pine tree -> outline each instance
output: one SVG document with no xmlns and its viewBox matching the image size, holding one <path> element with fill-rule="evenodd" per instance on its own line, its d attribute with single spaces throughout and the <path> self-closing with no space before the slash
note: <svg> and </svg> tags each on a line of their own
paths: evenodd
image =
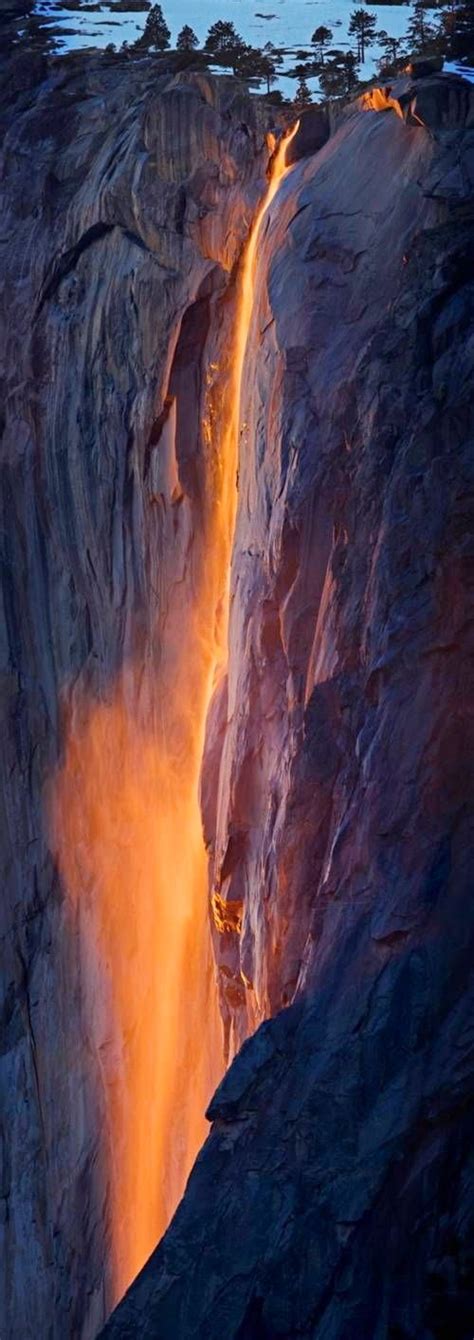
<svg viewBox="0 0 474 1340">
<path fill-rule="evenodd" d="M 243 62 L 240 58 L 238 64 L 239 73 L 247 74 L 251 77 L 265 81 L 267 94 L 270 94 L 271 86 L 275 83 L 276 77 L 276 63 L 272 56 L 258 49 L 249 48 L 248 52 L 244 54 Z"/>
<path fill-rule="evenodd" d="M 238 71 L 239 58 L 242 59 L 248 49 L 246 44 L 237 32 L 234 25 L 231 21 L 217 21 L 209 29 L 203 49 L 212 56 L 218 59 L 220 63 L 230 65 L 235 75 Z"/>
<path fill-rule="evenodd" d="M 376 16 L 365 9 L 360 8 L 354 11 L 350 17 L 349 30 L 349 35 L 356 37 L 358 50 L 357 55 L 358 61 L 364 63 L 366 48 L 373 44 L 376 39 L 376 26 L 377 20 Z"/>
<path fill-rule="evenodd" d="M 427 16 L 427 5 L 426 0 L 414 0 L 412 8 L 412 16 L 407 30 L 406 39 L 408 46 L 413 51 L 424 52 L 435 44 L 439 31 L 429 20 Z"/>
<path fill-rule="evenodd" d="M 263 50 L 263 55 L 272 61 L 276 71 L 278 66 L 282 64 L 284 58 L 284 54 L 281 49 L 277 47 L 270 41 L 265 43 Z"/>
<path fill-rule="evenodd" d="M 178 51 L 190 52 L 199 47 L 199 41 L 193 30 L 189 25 L 185 24 L 178 35 L 176 46 Z"/>
<path fill-rule="evenodd" d="M 401 39 L 390 35 L 386 30 L 380 30 L 377 35 L 378 43 L 383 52 L 382 65 L 393 66 L 399 57 L 401 48 Z"/>
<path fill-rule="evenodd" d="M 312 104 L 312 97 L 305 78 L 304 75 L 300 75 L 300 76 L 294 101 L 297 108 L 302 109 Z"/>
<path fill-rule="evenodd" d="M 357 61 L 354 53 L 350 51 L 334 50 L 329 53 L 329 57 L 326 61 L 324 67 L 319 76 L 321 90 L 326 98 L 336 98 L 350 96 L 358 86 L 357 69 Z"/>
<path fill-rule="evenodd" d="M 454 59 L 466 59 L 474 63 L 474 9 L 471 0 L 451 0 L 451 4 L 443 6 L 442 19 L 442 43 L 447 55 Z"/>
<path fill-rule="evenodd" d="M 311 42 L 317 47 L 319 57 L 322 63 L 324 63 L 324 49 L 332 40 L 333 35 L 332 30 L 322 25 L 315 29 L 311 38 Z"/>
<path fill-rule="evenodd" d="M 352 51 L 348 51 L 345 55 L 344 60 L 345 86 L 345 91 L 348 95 L 358 86 L 357 65 L 356 57 Z"/>
<path fill-rule="evenodd" d="M 251 47 L 251 45 L 242 42 L 242 45 L 232 49 L 229 57 L 226 56 L 226 64 L 232 62 L 234 72 L 246 79 L 259 79 L 263 76 L 260 68 L 261 56 L 261 52 Z"/>
<path fill-rule="evenodd" d="M 148 49 L 153 48 L 159 51 L 163 51 L 170 46 L 170 31 L 164 18 L 161 6 L 155 3 L 149 11 L 143 33 L 137 40 L 135 47 L 141 49 Z"/>
</svg>

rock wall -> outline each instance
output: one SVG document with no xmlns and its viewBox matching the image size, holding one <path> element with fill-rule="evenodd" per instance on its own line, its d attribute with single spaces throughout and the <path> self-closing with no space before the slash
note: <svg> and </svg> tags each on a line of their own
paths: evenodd
<svg viewBox="0 0 474 1340">
<path fill-rule="evenodd" d="M 207 371 L 225 347 L 232 315 L 233 269 L 265 179 L 267 115 L 230 80 L 157 74 L 155 62 L 68 57 L 53 62 L 17 60 L 3 100 L 3 240 L 9 261 L 3 284 L 1 494 L 2 692 L 2 973 L 0 1087 L 3 1101 L 1 1332 L 18 1338 L 94 1336 L 118 1295 L 112 1273 L 111 1166 L 120 1174 L 126 1151 L 109 1115 L 127 1058 L 151 1026 L 152 1000 L 139 957 L 150 927 L 141 923 L 139 869 L 133 853 L 141 815 L 127 813 L 127 783 L 136 769 L 149 821 L 139 858 L 146 866 L 158 775 L 148 761 L 149 740 L 178 731 L 177 751 L 185 757 L 190 739 L 176 721 L 177 640 L 191 670 L 179 683 L 186 723 L 186 697 L 192 697 L 194 592 L 206 571 L 206 546 L 218 458 L 218 438 L 202 431 Z M 122 885 L 120 958 L 85 953 L 82 925 L 98 901 L 89 854 L 103 852 L 103 829 L 110 813 L 110 836 Z M 58 854 L 75 816 L 74 859 L 83 871 L 84 897 L 72 907 Z M 130 983 L 127 1026 L 115 1033 L 109 1009 L 117 977 Z M 51 783 L 65 765 L 67 781 L 53 831 L 50 812 Z M 98 723 L 87 777 L 74 743 L 91 735 L 91 709 Z M 138 1232 L 132 1204 L 119 1217 L 130 1238 Z M 169 888 L 171 919 L 176 890 Z M 206 1015 L 204 987 L 199 1014 Z"/>
<path fill-rule="evenodd" d="M 471 254 L 474 199 L 474 92 L 461 80 L 442 77 L 400 86 L 349 109 L 320 153 L 298 162 L 280 192 L 263 241 L 245 383 L 237 527 L 233 559 L 229 673 L 210 714 L 203 777 L 206 831 L 221 917 L 215 940 L 230 1047 L 235 1050 L 255 1022 L 273 1014 L 243 1046 L 209 1106 L 212 1128 L 169 1232 L 104 1331 L 104 1337 L 221 1340 L 369 1340 L 468 1340 L 473 1322 L 472 1002 L 473 716 L 473 433 L 474 279 Z"/>
</svg>

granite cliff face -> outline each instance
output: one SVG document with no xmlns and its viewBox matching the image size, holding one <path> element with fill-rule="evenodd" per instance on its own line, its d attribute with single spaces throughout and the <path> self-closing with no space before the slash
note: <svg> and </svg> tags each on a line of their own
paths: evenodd
<svg viewBox="0 0 474 1340">
<path fill-rule="evenodd" d="M 467 83 L 440 77 L 365 98 L 347 112 L 321 151 L 297 163 L 281 189 L 263 241 L 245 380 L 237 526 L 233 553 L 229 669 L 210 712 L 203 775 L 204 816 L 221 928 L 216 938 L 223 1010 L 232 1050 L 257 1022 L 273 1014 L 243 1046 L 209 1106 L 212 1127 L 169 1232 L 103 1333 L 109 1340 L 151 1337 L 212 1340 L 389 1340 L 468 1340 L 473 1322 L 472 1002 L 473 714 L 473 425 L 474 287 L 472 265 L 474 186 L 474 101 Z"/>
<path fill-rule="evenodd" d="M 436 523 L 431 472 L 454 470 L 453 486 L 465 490 L 449 424 L 447 461 L 431 435 L 442 433 L 451 364 L 461 357 L 462 443 L 468 435 L 469 312 L 465 309 L 473 174 L 472 90 L 463 81 L 439 80 L 399 85 L 398 93 L 366 95 L 318 154 L 301 163 L 283 187 L 266 240 L 244 391 L 239 504 L 233 563 L 231 641 L 226 732 L 222 740 L 218 817 L 211 838 L 219 896 L 242 926 L 240 936 L 229 935 L 224 989 L 239 1042 L 248 1031 L 248 1019 L 263 1018 L 289 1002 L 306 977 L 312 924 L 330 890 L 361 887 L 383 921 L 391 922 L 388 897 L 417 905 L 423 860 L 398 892 L 406 815 L 419 805 L 420 778 L 413 752 L 433 730 L 432 666 L 424 661 L 425 646 L 432 644 L 438 586 L 450 580 L 435 550 L 448 521 L 445 510 Z M 373 837 L 386 806 L 392 816 L 382 850 L 397 849 L 389 886 L 379 893 Z M 439 358 L 429 328 L 431 310 L 437 322 L 448 323 L 460 347 L 451 351 L 446 333 Z M 413 692 L 413 668 L 421 659 L 424 682 L 412 707 L 404 701 L 399 661 Z M 415 789 L 397 801 L 401 764 Z M 396 734 L 410 710 L 414 728 L 396 744 Z M 457 636 L 449 634 L 454 660 L 459 661 Z M 413 508 L 420 509 L 420 522 L 413 526 Z M 457 561 L 448 544 L 446 564 Z M 463 318 L 457 327 L 462 290 Z"/>
<path fill-rule="evenodd" d="M 237 523 L 233 555 L 228 675 L 220 679 L 208 716 L 201 780 L 221 1009 L 230 1055 L 255 1027 L 209 1105 L 212 1128 L 169 1232 L 106 1328 L 105 1336 L 255 1340 L 317 1336 L 318 1340 L 465 1340 L 472 1334 L 472 1074 L 468 985 L 472 959 L 472 606 L 474 485 L 472 442 L 474 114 L 471 89 L 462 80 L 438 78 L 399 87 L 348 110 L 329 138 L 320 117 L 306 122 L 262 239 L 244 383 Z M 7 107 L 4 178 L 9 259 L 2 452 L 3 748 L 3 996 L 0 1072 L 6 1136 L 2 1188 L 3 1315 L 12 1336 L 93 1337 L 114 1301 L 114 1191 L 128 1150 L 109 1115 L 122 1093 L 152 1000 L 142 958 L 155 923 L 143 922 L 132 849 L 146 868 L 153 832 L 141 822 L 165 792 L 147 743 L 169 732 L 180 758 L 199 760 L 192 725 L 196 665 L 207 660 L 194 624 L 195 590 L 218 600 L 208 569 L 219 463 L 219 418 L 232 352 L 236 264 L 266 178 L 268 114 L 227 80 L 156 76 L 153 63 L 55 62 L 27 94 L 18 91 Z M 108 811 L 122 900 L 100 929 L 117 955 L 91 962 L 83 947 L 106 873 L 90 869 L 90 852 L 100 862 Z M 209 1006 L 210 964 L 205 940 L 202 977 L 177 1022 L 199 1034 Z M 84 882 L 80 906 L 67 901 L 64 833 Z M 116 976 L 134 983 L 117 1033 L 109 1024 Z M 86 767 L 68 743 L 89 741 L 97 707 L 101 725 Z M 50 788 L 55 777 L 67 777 L 55 826 L 51 827 Z M 127 778 L 137 775 L 142 798 L 129 828 Z M 133 1239 L 135 1208 L 124 1198 L 121 1217 Z"/>
<path fill-rule="evenodd" d="M 199 766 L 202 743 L 193 730 L 209 650 L 194 628 L 196 589 L 216 600 L 207 558 L 220 451 L 204 422 L 210 377 L 226 376 L 225 348 L 232 319 L 234 266 L 265 180 L 267 114 L 230 81 L 156 75 L 156 64 L 70 58 L 45 65 L 41 60 L 9 83 L 4 112 L 3 240 L 9 261 L 3 288 L 2 441 L 2 1008 L 0 1080 L 3 1106 L 2 1229 L 2 1325 L 10 1336 L 92 1337 L 158 1237 L 205 1131 L 204 1108 L 222 1071 L 206 916 L 206 870 L 196 799 L 190 819 L 202 847 L 203 917 L 175 939 L 200 858 L 193 845 L 184 860 L 180 832 L 164 854 L 159 815 L 175 803 L 175 774 Z M 145 1232 L 135 1200 L 153 1197 L 154 1159 L 169 1182 Z M 182 1072 L 167 1091 L 156 1055 L 173 1046 L 178 1032 Z M 157 1142 L 159 1121 L 171 1134 L 166 1160 Z"/>
</svg>

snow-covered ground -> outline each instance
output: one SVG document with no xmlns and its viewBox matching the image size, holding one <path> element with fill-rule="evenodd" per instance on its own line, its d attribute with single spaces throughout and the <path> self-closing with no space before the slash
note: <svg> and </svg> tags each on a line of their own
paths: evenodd
<svg viewBox="0 0 474 1340">
<path fill-rule="evenodd" d="M 244 40 L 259 48 L 269 40 L 278 45 L 297 48 L 307 46 L 316 27 L 324 25 L 333 31 L 333 46 L 343 48 L 351 45 L 348 36 L 349 17 L 356 6 L 356 0 L 185 0 L 162 0 L 163 13 L 171 31 L 171 43 L 175 43 L 178 32 L 185 22 L 190 24 L 203 44 L 210 25 L 219 19 L 231 20 Z M 47 0 L 39 0 L 37 7 L 42 14 L 49 14 L 57 27 L 78 29 L 77 35 L 63 37 L 64 49 L 78 49 L 92 44 L 102 47 L 113 41 L 118 47 L 124 41 L 133 42 L 144 28 L 147 13 L 118 13 L 107 9 L 105 0 L 101 12 L 87 13 L 59 10 Z M 411 13 L 409 4 L 374 5 L 369 8 L 377 15 L 377 28 L 388 30 L 394 36 L 402 36 L 406 30 Z M 379 52 L 374 46 L 369 51 L 362 73 L 368 77 L 373 73 Z"/>
<path fill-rule="evenodd" d="M 444 71 L 461 75 L 469 81 L 474 83 L 474 68 L 461 65 L 456 62 L 445 62 L 444 67 Z"/>
<path fill-rule="evenodd" d="M 161 0 L 164 16 L 171 31 L 171 41 L 174 46 L 179 31 L 184 23 L 190 24 L 203 44 L 210 25 L 219 19 L 231 20 L 244 40 L 259 48 L 270 40 L 277 46 L 303 48 L 309 45 L 314 29 L 322 25 L 331 28 L 333 35 L 332 46 L 343 49 L 354 46 L 348 35 L 349 18 L 360 0 L 185 0 Z M 120 47 L 123 41 L 133 42 L 143 30 L 147 13 L 118 13 L 107 9 L 105 0 L 101 12 L 84 14 L 58 10 L 50 0 L 38 0 L 37 8 L 40 13 L 49 14 L 57 27 L 78 30 L 73 36 L 65 35 L 59 42 L 63 49 L 78 49 L 93 45 L 103 48 L 111 42 Z M 377 29 L 388 31 L 391 36 L 400 37 L 406 32 L 412 11 L 409 3 L 384 5 L 370 4 L 370 11 L 377 16 Z M 360 78 L 370 79 L 376 71 L 376 61 L 380 55 L 380 49 L 375 45 L 368 49 L 366 62 L 360 67 Z M 296 83 L 282 74 L 277 85 L 286 96 L 294 96 Z M 318 90 L 318 79 L 309 79 L 308 84 L 315 94 Z M 287 69 L 296 63 L 293 56 L 286 61 Z"/>
</svg>

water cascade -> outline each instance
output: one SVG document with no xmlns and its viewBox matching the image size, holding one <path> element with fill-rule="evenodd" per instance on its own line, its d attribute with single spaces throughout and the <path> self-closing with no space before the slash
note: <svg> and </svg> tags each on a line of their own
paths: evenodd
<svg viewBox="0 0 474 1340">
<path fill-rule="evenodd" d="M 78 687 L 70 692 L 63 760 L 52 783 L 50 797 L 51 822 L 73 940 L 80 958 L 82 1023 L 100 1082 L 97 1148 L 105 1192 L 101 1211 L 111 1231 L 110 1305 L 121 1296 L 167 1226 L 207 1128 L 203 1113 L 224 1066 L 208 921 L 207 858 L 203 842 L 198 790 L 207 711 L 216 681 L 226 661 L 230 563 L 235 519 L 240 393 L 253 302 L 258 243 L 265 216 L 286 172 L 286 149 L 297 127 L 273 150 L 267 190 L 254 219 L 237 280 L 232 358 L 225 399 L 224 422 L 215 426 L 210 417 L 203 425 L 203 436 L 217 434 L 218 489 L 206 554 L 206 572 L 182 615 L 182 634 L 168 651 L 166 684 L 135 656 L 123 667 L 119 679 L 98 697 Z M 72 1094 L 71 1103 L 85 1103 L 84 1094 Z"/>
</svg>

